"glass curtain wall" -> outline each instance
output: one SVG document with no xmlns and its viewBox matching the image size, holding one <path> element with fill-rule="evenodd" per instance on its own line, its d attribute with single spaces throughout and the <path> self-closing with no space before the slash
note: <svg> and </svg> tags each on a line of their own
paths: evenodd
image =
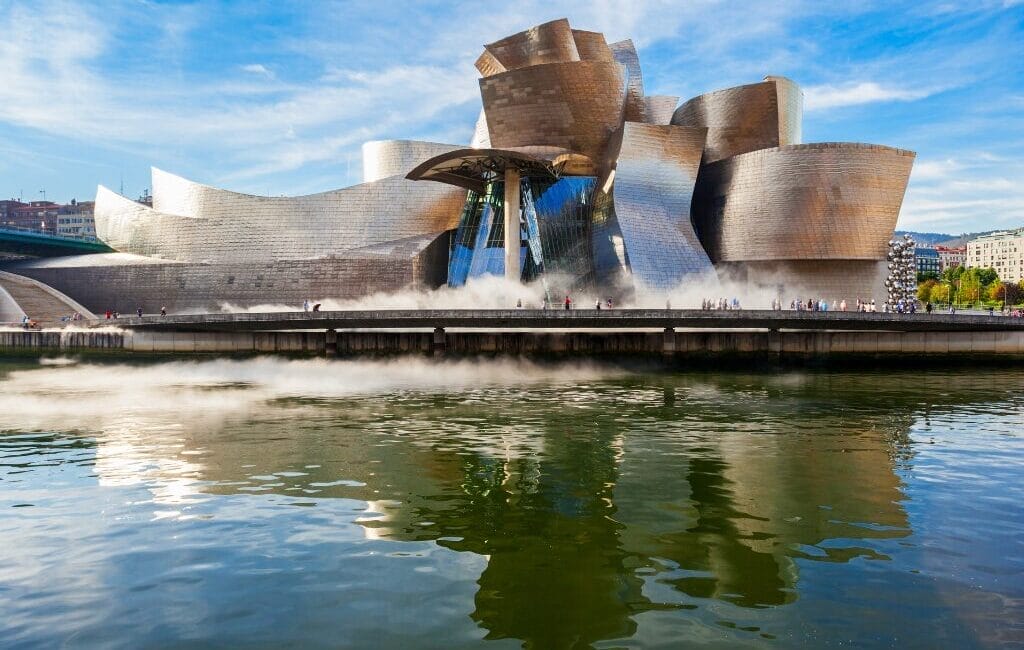
<svg viewBox="0 0 1024 650">
<path fill-rule="evenodd" d="M 565 177 L 554 181 L 525 178 L 521 184 L 521 264 L 523 282 L 542 278 L 549 293 L 576 290 L 591 282 L 593 274 L 590 228 L 596 179 L 592 177 Z M 463 286 L 469 278 L 487 275 L 504 275 L 504 182 L 498 181 L 488 184 L 483 194 L 470 191 L 450 251 L 448 281 L 449 287 Z"/>
</svg>

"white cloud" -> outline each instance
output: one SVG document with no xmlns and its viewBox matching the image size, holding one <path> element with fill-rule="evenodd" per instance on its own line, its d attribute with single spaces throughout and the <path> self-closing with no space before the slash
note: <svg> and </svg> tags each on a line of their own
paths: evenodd
<svg viewBox="0 0 1024 650">
<path fill-rule="evenodd" d="M 809 86 L 804 88 L 805 110 L 811 111 L 881 102 L 904 101 L 912 101 L 924 98 L 937 92 L 936 90 L 914 89 L 885 86 L 875 82 L 867 82 L 863 81 L 839 85 L 825 85 Z"/>
<path fill-rule="evenodd" d="M 900 218 L 899 228 L 958 233 L 965 231 L 978 231 L 996 228 L 1015 228 L 1024 226 L 1024 186 L 1018 180 L 1024 177 L 1024 161 L 987 152 L 968 152 L 952 158 L 918 160 L 914 166 Z"/>
<path fill-rule="evenodd" d="M 270 70 L 262 64 L 248 64 L 241 66 L 241 70 L 245 72 L 270 78 L 274 76 Z"/>
</svg>

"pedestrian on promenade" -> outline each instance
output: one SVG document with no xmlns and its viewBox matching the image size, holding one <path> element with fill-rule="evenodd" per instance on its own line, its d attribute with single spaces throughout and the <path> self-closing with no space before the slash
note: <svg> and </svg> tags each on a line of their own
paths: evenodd
<svg viewBox="0 0 1024 650">
<path fill-rule="evenodd" d="M 167 314 L 167 310 L 165 306 L 162 306 L 160 310 L 160 313 L 161 317 L 165 317 Z"/>
<path fill-rule="evenodd" d="M 143 317 L 143 309 L 142 307 L 138 307 L 137 310 L 137 314 L 139 318 Z"/>
<path fill-rule="evenodd" d="M 566 295 L 565 298 L 564 303 L 564 307 L 567 311 L 571 309 L 571 300 L 569 295 Z"/>
<path fill-rule="evenodd" d="M 523 309 L 522 300 L 520 299 L 517 300 L 516 309 L 522 310 Z"/>
<path fill-rule="evenodd" d="M 304 312 L 308 313 L 310 309 L 310 303 L 308 299 L 305 299 L 303 305 Z"/>
<path fill-rule="evenodd" d="M 602 310 L 600 309 L 602 308 L 600 299 L 597 299 L 596 302 L 596 310 L 598 311 Z"/>
<path fill-rule="evenodd" d="M 927 314 L 931 314 L 933 309 L 933 306 L 931 302 L 927 302 L 925 306 Z"/>
<path fill-rule="evenodd" d="M 870 306 L 869 311 L 873 313 L 878 311 L 877 310 L 875 300 L 872 298 L 870 302 Z"/>
</svg>

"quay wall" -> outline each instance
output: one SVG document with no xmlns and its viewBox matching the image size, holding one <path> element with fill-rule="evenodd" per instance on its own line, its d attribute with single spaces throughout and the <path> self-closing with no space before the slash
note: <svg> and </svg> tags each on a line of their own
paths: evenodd
<svg viewBox="0 0 1024 650">
<path fill-rule="evenodd" d="M 718 331 L 514 332 L 347 331 L 231 332 L 175 332 L 146 330 L 80 331 L 0 331 L 0 354 L 74 353 L 274 354 L 346 356 L 410 354 L 563 356 L 588 357 L 672 356 L 687 357 L 742 357 L 747 356 L 809 358 L 840 356 L 985 356 L 1024 360 L 1024 331 L 956 332 L 834 331 Z"/>
</svg>

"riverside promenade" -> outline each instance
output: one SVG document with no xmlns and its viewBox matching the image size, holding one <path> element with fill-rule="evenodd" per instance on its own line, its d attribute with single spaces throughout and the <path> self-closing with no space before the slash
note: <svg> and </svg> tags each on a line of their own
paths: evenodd
<svg viewBox="0 0 1024 650">
<path fill-rule="evenodd" d="M 538 310 L 534 309 L 490 310 L 382 310 L 310 312 L 220 313 L 120 318 L 115 322 L 100 320 L 97 325 L 111 325 L 135 330 L 240 332 L 249 331 L 428 329 L 501 330 L 506 329 L 555 330 L 594 329 L 598 330 L 707 329 L 888 331 L 907 332 L 936 331 L 1024 331 L 1024 319 L 990 315 L 914 314 L 756 310 L 621 309 Z"/>
<path fill-rule="evenodd" d="M 514 355 L 545 357 L 609 358 L 656 357 L 675 360 L 764 358 L 770 361 L 845 359 L 889 360 L 917 357 L 936 362 L 977 359 L 1024 362 L 1024 319 L 996 315 L 906 314 L 748 310 L 725 311 L 621 309 L 617 310 L 381 310 L 363 311 L 193 314 L 93 320 L 68 328 L 37 331 L 0 330 L 0 354 L 70 353 L 211 354 L 276 354 L 346 356 L 419 354 L 441 356 Z"/>
</svg>

